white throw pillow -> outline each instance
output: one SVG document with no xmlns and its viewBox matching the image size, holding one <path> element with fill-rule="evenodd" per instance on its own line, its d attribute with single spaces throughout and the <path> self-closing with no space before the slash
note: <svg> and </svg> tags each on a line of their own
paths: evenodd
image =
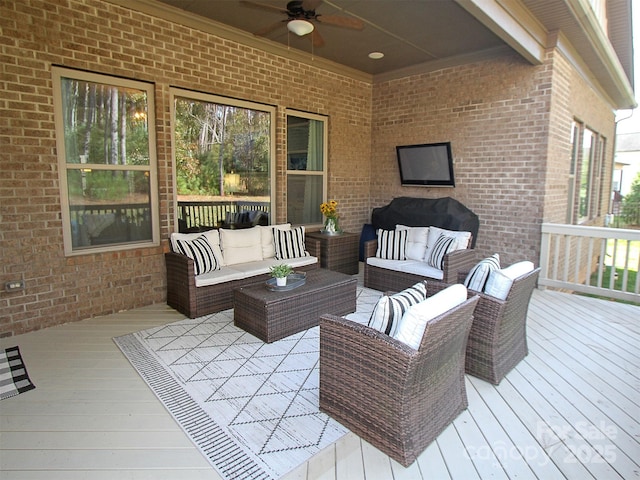
<svg viewBox="0 0 640 480">
<path fill-rule="evenodd" d="M 256 227 L 234 230 L 228 229 L 220 229 L 221 245 L 225 264 L 230 265 L 263 260 L 261 241 L 261 231 Z"/>
<path fill-rule="evenodd" d="M 189 233 L 179 233 L 175 232 L 170 235 L 171 248 L 173 252 L 179 252 L 178 247 L 177 241 L 180 240 L 193 241 L 201 236 L 207 232 Z"/>
<path fill-rule="evenodd" d="M 262 251 L 263 259 L 275 258 L 275 253 L 274 236 L 273 231 L 274 229 L 285 230 L 291 230 L 291 223 L 287 223 L 285 224 L 281 224 L 266 226 L 256 226 L 261 231 L 261 235 Z"/>
<path fill-rule="evenodd" d="M 426 286 L 424 282 L 420 282 L 402 291 L 392 295 L 383 295 L 376 304 L 367 325 L 392 337 L 396 333 L 400 320 L 409 307 L 426 299 Z"/>
<path fill-rule="evenodd" d="M 457 242 L 454 250 L 468 249 L 472 233 L 464 231 L 453 231 L 431 226 L 429 230 L 426 254 L 424 260 L 427 261 L 431 250 L 441 235 L 457 238 Z"/>
<path fill-rule="evenodd" d="M 275 250 L 275 258 L 278 260 L 290 259 L 303 257 L 309 255 L 305 248 L 305 226 L 300 226 L 289 230 L 283 230 L 275 229 L 273 230 Z"/>
<path fill-rule="evenodd" d="M 213 249 L 204 235 L 201 235 L 194 240 L 176 239 L 177 252 L 182 254 L 194 260 L 195 275 L 198 275 L 220 269 L 222 265 L 219 258 L 217 258 Z"/>
<path fill-rule="evenodd" d="M 407 259 L 414 260 L 423 261 L 426 252 L 428 237 L 429 227 L 410 227 L 402 225 L 396 225 L 396 230 L 407 230 L 407 235 L 405 253 Z"/>
<path fill-rule="evenodd" d="M 505 300 L 515 279 L 533 270 L 534 266 L 532 262 L 528 261 L 521 261 L 503 269 L 492 271 L 489 276 L 484 291 L 484 293 L 502 300 Z"/>
<path fill-rule="evenodd" d="M 192 241 L 202 236 L 206 237 L 209 244 L 213 250 L 215 255 L 218 260 L 220 266 L 224 266 L 224 260 L 221 249 L 219 233 L 217 229 L 212 229 L 207 231 L 199 233 L 172 233 L 170 237 L 171 247 L 173 252 L 181 253 L 178 248 L 177 241 L 180 240 Z"/>
<path fill-rule="evenodd" d="M 406 258 L 405 250 L 406 246 L 407 232 L 406 230 L 386 230 L 378 229 L 376 233 L 378 242 L 377 246 L 376 257 L 383 259 L 396 260 L 405 260 Z"/>
<path fill-rule="evenodd" d="M 445 235 L 441 235 L 434 245 L 430 249 L 425 262 L 430 266 L 443 271 L 444 265 L 444 261 L 445 255 L 457 249 L 457 238 Z"/>
<path fill-rule="evenodd" d="M 467 298 L 467 290 L 465 286 L 461 284 L 454 284 L 437 293 L 423 301 L 410 307 L 403 316 L 398 327 L 397 332 L 393 337 L 400 341 L 417 350 L 420 345 L 428 322 L 434 318 L 463 303 Z"/>
<path fill-rule="evenodd" d="M 499 254 L 495 252 L 495 254 L 480 261 L 471 269 L 464 280 L 464 284 L 468 289 L 480 292 L 484 290 L 486 283 L 491 272 L 500 269 L 500 263 Z"/>
</svg>

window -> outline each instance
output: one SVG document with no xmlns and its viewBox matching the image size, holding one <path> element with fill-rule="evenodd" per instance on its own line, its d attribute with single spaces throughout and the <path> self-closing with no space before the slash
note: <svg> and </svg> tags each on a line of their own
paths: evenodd
<svg viewBox="0 0 640 480">
<path fill-rule="evenodd" d="M 566 224 L 574 224 L 575 210 L 575 177 L 578 161 L 580 131 L 579 124 L 575 122 L 572 123 L 571 138 L 571 149 L 570 168 L 568 180 L 568 190 L 567 213 Z"/>
<path fill-rule="evenodd" d="M 323 116 L 293 111 L 287 111 L 287 221 L 296 224 L 322 224 L 322 215 L 319 208 L 321 203 L 326 200 L 327 180 L 327 118 Z"/>
<path fill-rule="evenodd" d="M 601 201 L 603 193 L 602 179 L 604 164 L 605 140 L 592 130 L 575 121 L 572 127 L 572 149 L 569 180 L 569 195 L 567 219 L 568 223 L 584 223 L 601 215 Z"/>
<path fill-rule="evenodd" d="M 606 165 L 605 162 L 606 142 L 606 138 L 599 137 L 598 146 L 595 157 L 594 182 L 594 186 L 593 191 L 595 192 L 594 199 L 595 204 L 594 209 L 595 215 L 599 217 L 603 215 L 602 208 L 603 204 L 601 200 L 605 197 L 605 181 L 604 183 Z"/>
<path fill-rule="evenodd" d="M 61 192 L 64 246 L 67 255 L 144 246 L 159 245 L 158 196 L 154 129 L 148 126 L 154 124 L 153 84 L 54 67 L 53 72 L 55 116 Z"/>
<path fill-rule="evenodd" d="M 275 191 L 273 173 L 275 128 L 274 123 L 275 107 L 239 100 L 172 88 L 172 113 L 173 141 L 178 213 L 178 227 L 180 231 L 196 231 L 218 226 L 225 222 L 233 224 L 243 217 L 243 224 L 254 222 L 268 223 L 276 217 L 271 194 Z"/>
<path fill-rule="evenodd" d="M 590 218 L 591 214 L 592 175 L 593 171 L 593 158 L 595 147 L 595 136 L 590 130 L 586 129 L 583 131 L 582 152 L 580 158 L 578 180 L 579 178 L 579 201 L 578 218 L 580 222 L 584 222 Z"/>
</svg>

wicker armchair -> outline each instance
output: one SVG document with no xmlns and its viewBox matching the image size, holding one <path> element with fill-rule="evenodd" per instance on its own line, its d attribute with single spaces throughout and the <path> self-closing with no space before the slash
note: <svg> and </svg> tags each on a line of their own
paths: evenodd
<svg viewBox="0 0 640 480">
<path fill-rule="evenodd" d="M 526 334 L 526 319 L 531 296 L 540 272 L 540 267 L 515 279 L 505 300 L 500 299 L 481 293 L 468 290 L 468 296 L 480 296 L 479 301 L 475 309 L 473 323 L 467 344 L 465 368 L 467 373 L 496 385 L 528 354 L 528 350 Z M 433 285 L 436 290 L 446 288 L 447 284 Z M 464 274 L 460 274 L 460 282 L 464 281 Z"/>
<path fill-rule="evenodd" d="M 526 319 L 530 300 L 540 272 L 540 267 L 515 279 L 505 300 L 501 300 L 484 294 L 470 291 L 470 293 L 479 295 L 480 299 L 474 313 L 474 319 L 467 347 L 466 362 L 466 372 L 472 375 L 497 385 L 507 373 L 515 367 L 528 353 L 526 333 Z"/>
<path fill-rule="evenodd" d="M 474 308 L 478 300 L 476 296 L 430 321 L 424 334 L 420 348 L 416 350 L 376 330 L 340 317 L 323 315 L 320 320 L 320 409 L 404 466 L 410 465 L 425 449 L 468 405 L 464 377 L 464 354 Z"/>
</svg>

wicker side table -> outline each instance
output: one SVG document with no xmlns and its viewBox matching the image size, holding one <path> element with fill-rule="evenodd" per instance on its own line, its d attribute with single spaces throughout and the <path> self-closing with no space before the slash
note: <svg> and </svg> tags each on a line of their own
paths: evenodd
<svg viewBox="0 0 640 480">
<path fill-rule="evenodd" d="M 307 232 L 306 237 L 317 242 L 309 242 L 307 248 L 310 254 L 320 258 L 320 267 L 344 273 L 350 275 L 358 274 L 359 270 L 359 234 L 346 232 L 335 235 L 329 235 L 318 232 Z M 315 248 L 320 251 L 311 251 Z"/>
</svg>

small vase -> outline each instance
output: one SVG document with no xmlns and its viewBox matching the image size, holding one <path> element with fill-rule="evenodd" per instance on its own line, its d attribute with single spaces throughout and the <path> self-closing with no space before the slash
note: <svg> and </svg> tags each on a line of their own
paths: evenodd
<svg viewBox="0 0 640 480">
<path fill-rule="evenodd" d="M 329 218 L 329 217 L 325 219 L 324 228 L 324 233 L 331 235 L 335 235 L 335 234 L 339 233 L 338 220 L 337 218 Z"/>
<path fill-rule="evenodd" d="M 276 285 L 280 287 L 286 286 L 287 282 L 287 277 L 276 277 Z"/>
</svg>

